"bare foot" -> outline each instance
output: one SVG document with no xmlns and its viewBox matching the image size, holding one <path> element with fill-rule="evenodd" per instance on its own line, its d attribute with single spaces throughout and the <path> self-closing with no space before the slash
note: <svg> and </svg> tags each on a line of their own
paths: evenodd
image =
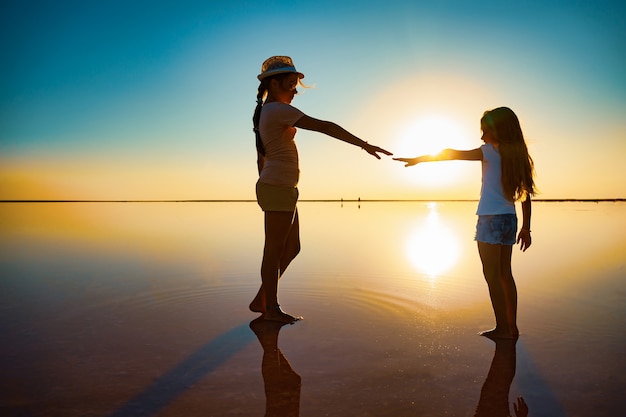
<svg viewBox="0 0 626 417">
<path fill-rule="evenodd" d="M 486 331 L 480 332 L 479 335 L 493 339 L 509 339 L 513 340 L 519 338 L 519 333 L 516 328 L 516 331 L 504 330 L 496 328 Z"/>
<path fill-rule="evenodd" d="M 292 324 L 298 321 L 304 319 L 300 316 L 293 316 L 287 313 L 283 312 L 279 305 L 275 307 L 269 308 L 268 307 L 263 317 L 265 320 L 281 322 L 282 323 Z"/>
<path fill-rule="evenodd" d="M 249 308 L 252 312 L 261 313 L 265 313 L 264 303 L 263 303 L 259 300 L 256 298 L 250 303 Z"/>
<path fill-rule="evenodd" d="M 263 286 L 261 284 L 261 287 L 255 297 L 252 301 L 249 306 L 249 308 L 252 312 L 261 313 L 261 314 L 265 313 L 266 309 L 265 295 L 263 290 Z"/>
</svg>

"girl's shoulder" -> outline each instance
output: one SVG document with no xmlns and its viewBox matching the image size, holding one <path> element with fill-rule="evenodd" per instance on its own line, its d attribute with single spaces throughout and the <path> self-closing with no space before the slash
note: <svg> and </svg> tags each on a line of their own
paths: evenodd
<svg viewBox="0 0 626 417">
<path fill-rule="evenodd" d="M 482 160 L 485 162 L 495 162 L 499 160 L 500 159 L 500 155 L 496 147 L 491 144 L 487 143 L 488 144 L 484 144 L 479 148 L 482 152 Z"/>
<path fill-rule="evenodd" d="M 280 102 L 272 102 L 264 104 L 261 114 L 261 120 L 265 123 L 277 123 L 281 125 L 293 126 L 296 121 L 302 117 L 304 113 L 289 104 Z"/>
<path fill-rule="evenodd" d="M 285 115 L 294 115 L 300 117 L 304 114 L 303 112 L 289 104 L 281 102 L 271 102 L 263 105 L 263 110 L 266 114 Z"/>
<path fill-rule="evenodd" d="M 483 152 L 483 155 L 487 154 L 494 155 L 499 155 L 499 151 L 497 147 L 493 146 L 493 144 L 489 143 L 487 143 L 482 145 L 479 149 Z"/>
</svg>

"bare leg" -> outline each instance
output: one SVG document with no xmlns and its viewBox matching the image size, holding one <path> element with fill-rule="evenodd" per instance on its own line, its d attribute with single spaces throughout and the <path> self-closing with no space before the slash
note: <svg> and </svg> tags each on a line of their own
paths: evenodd
<svg viewBox="0 0 626 417">
<path fill-rule="evenodd" d="M 483 271 L 489 290 L 490 297 L 496 320 L 496 327 L 490 331 L 482 332 L 481 334 L 488 337 L 499 338 L 515 338 L 519 335 L 516 323 L 517 293 L 511 270 L 511 263 L 512 245 L 495 245 L 482 242 L 478 242 L 478 248 L 483 267 Z"/>
<path fill-rule="evenodd" d="M 290 228 L 282 255 L 280 260 L 279 279 L 282 277 L 285 271 L 293 259 L 297 256 L 300 251 L 299 219 L 297 209 L 297 207 Z M 265 290 L 262 282 L 257 294 L 249 306 L 250 310 L 254 312 L 265 313 L 267 304 L 265 296 Z"/>
<path fill-rule="evenodd" d="M 291 262 L 299 254 L 301 247 L 300 241 L 299 226 L 299 217 L 298 212 L 296 208 L 291 227 L 289 231 L 283 252 L 281 257 L 280 264 L 279 279 L 280 279 Z"/>
<path fill-rule="evenodd" d="M 519 333 L 516 322 L 517 316 L 517 289 L 512 272 L 511 263 L 512 251 L 513 245 L 502 245 L 501 252 L 501 274 L 500 276 L 506 302 L 506 314 L 508 327 L 511 331 L 511 335 L 515 338 L 519 336 Z"/>
<path fill-rule="evenodd" d="M 265 212 L 265 244 L 261 269 L 262 286 L 249 307 L 253 311 L 265 313 L 265 319 L 285 322 L 295 322 L 297 318 L 285 313 L 280 309 L 277 297 L 278 281 L 282 273 L 299 251 L 299 230 L 297 212 Z"/>
</svg>

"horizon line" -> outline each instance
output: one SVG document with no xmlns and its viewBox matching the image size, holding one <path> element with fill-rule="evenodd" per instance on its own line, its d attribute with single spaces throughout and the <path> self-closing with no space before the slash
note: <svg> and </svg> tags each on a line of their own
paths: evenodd
<svg viewBox="0 0 626 417">
<path fill-rule="evenodd" d="M 256 203 L 257 199 L 0 199 L 0 203 L 216 203 L 237 202 Z M 364 199 L 358 198 L 356 199 L 306 199 L 298 200 L 298 202 L 355 202 L 359 203 L 364 202 L 476 202 L 480 200 L 476 199 Z M 556 198 L 552 199 L 532 199 L 536 202 L 625 202 L 626 198 L 587 198 L 583 199 L 575 198 Z"/>
</svg>

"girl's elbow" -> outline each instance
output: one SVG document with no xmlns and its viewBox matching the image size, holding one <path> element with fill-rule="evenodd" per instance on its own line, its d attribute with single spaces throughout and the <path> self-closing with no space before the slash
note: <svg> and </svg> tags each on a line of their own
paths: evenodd
<svg viewBox="0 0 626 417">
<path fill-rule="evenodd" d="M 457 158 L 457 154 L 455 150 L 453 149 L 448 148 L 442 150 L 437 154 L 435 156 L 437 160 L 448 160 L 455 159 Z"/>
<path fill-rule="evenodd" d="M 338 129 L 338 125 L 332 122 L 328 121 L 320 121 L 320 129 L 319 131 L 325 134 L 333 136 L 336 132 Z"/>
</svg>

